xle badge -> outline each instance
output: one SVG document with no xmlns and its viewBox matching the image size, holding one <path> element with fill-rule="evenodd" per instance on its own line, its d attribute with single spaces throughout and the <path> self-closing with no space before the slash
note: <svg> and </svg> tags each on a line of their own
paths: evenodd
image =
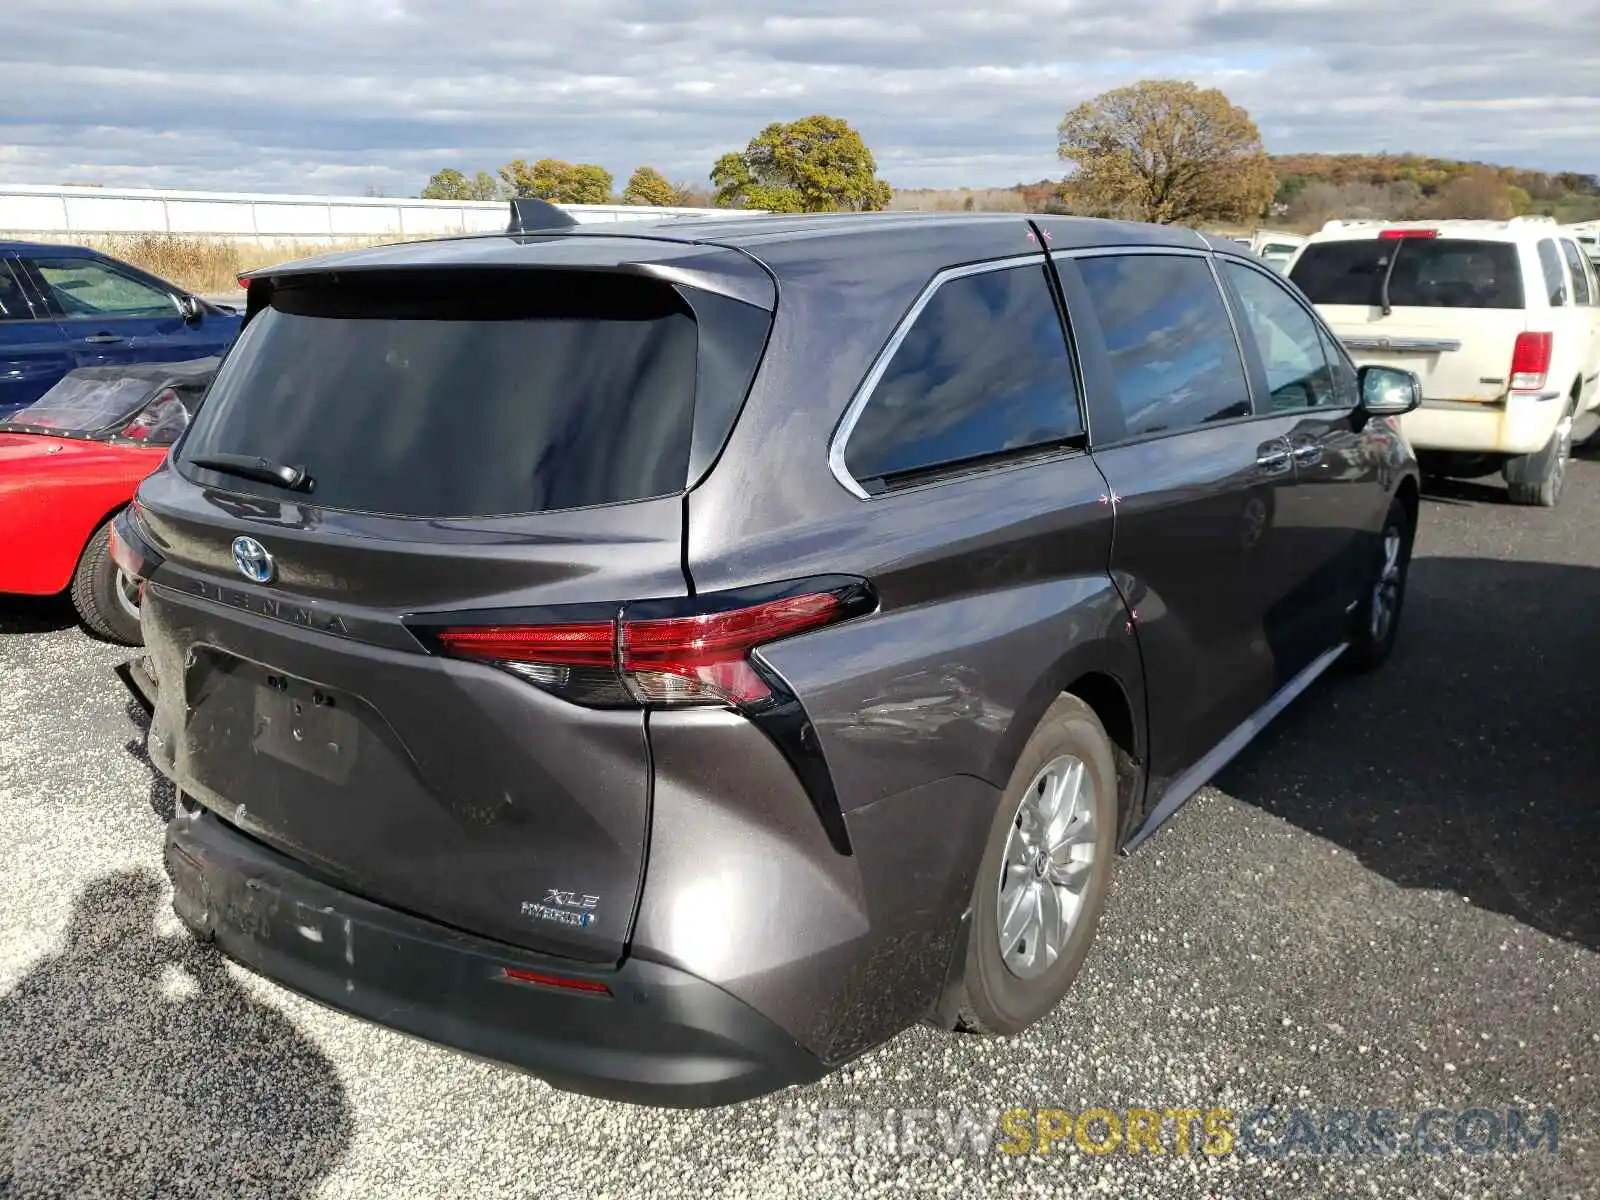
<svg viewBox="0 0 1600 1200">
<path fill-rule="evenodd" d="M 540 902 L 524 901 L 521 906 L 522 915 L 536 919 L 556 922 L 580 928 L 587 928 L 596 920 L 599 897 L 557 889 L 548 889 L 544 900 Z"/>
</svg>

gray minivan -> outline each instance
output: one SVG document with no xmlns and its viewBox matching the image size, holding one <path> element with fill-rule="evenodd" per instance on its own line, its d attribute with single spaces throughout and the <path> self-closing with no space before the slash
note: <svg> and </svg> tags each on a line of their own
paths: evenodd
<svg viewBox="0 0 1600 1200">
<path fill-rule="evenodd" d="M 380 248 L 286 265 L 250 279 L 247 322 L 200 415 L 115 529 L 117 561 L 141 581 L 147 658 L 126 676 L 151 707 L 150 758 L 181 790 L 165 853 L 180 915 L 237 960 L 330 1005 L 596 1095 L 675 1106 L 722 1104 L 816 1078 L 922 1019 L 958 1031 L 1015 1034 L 1055 1007 L 1084 961 L 1117 852 L 1143 840 L 1294 697 L 1336 661 L 1375 667 L 1394 644 L 1418 508 L 1417 468 L 1394 420 L 1418 401 L 1415 377 L 1380 367 L 1358 372 L 1301 294 L 1242 248 L 1176 228 L 1018 215 L 852 214 L 586 226 L 535 205 L 508 233 Z"/>
</svg>

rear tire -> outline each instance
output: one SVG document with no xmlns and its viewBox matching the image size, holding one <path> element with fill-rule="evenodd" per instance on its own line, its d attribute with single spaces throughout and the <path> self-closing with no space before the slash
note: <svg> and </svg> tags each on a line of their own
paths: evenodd
<svg viewBox="0 0 1600 1200">
<path fill-rule="evenodd" d="M 1503 471 L 1512 504 L 1553 508 L 1558 505 L 1563 491 L 1572 448 L 1573 400 L 1568 406 L 1546 446 L 1534 454 L 1515 457 L 1507 461 Z"/>
<path fill-rule="evenodd" d="M 1112 745 L 1093 709 L 1070 694 L 1053 703 L 1024 748 L 997 810 L 975 886 L 965 963 L 957 1001 L 959 1030 L 992 1035 L 1014 1035 L 1047 1015 L 1060 1002 L 1081 967 L 1093 937 L 1109 886 L 1118 828 L 1118 793 Z M 1003 904 L 1011 921 L 999 920 Z"/>
<path fill-rule="evenodd" d="M 109 555 L 110 522 L 106 522 L 92 536 L 81 557 L 70 587 L 72 603 L 85 627 L 96 636 L 115 643 L 131 646 L 142 645 L 142 636 L 133 586 Z"/>
<path fill-rule="evenodd" d="M 1390 656 L 1399 630 L 1414 539 L 1414 529 L 1408 510 L 1398 497 L 1391 503 L 1378 544 L 1378 549 L 1366 592 L 1357 609 L 1357 626 L 1347 653 L 1347 662 L 1358 672 L 1371 671 L 1382 665 Z"/>
</svg>

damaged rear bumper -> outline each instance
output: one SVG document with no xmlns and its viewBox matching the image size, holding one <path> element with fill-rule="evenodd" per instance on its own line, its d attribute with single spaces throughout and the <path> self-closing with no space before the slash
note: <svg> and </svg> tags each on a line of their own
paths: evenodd
<svg viewBox="0 0 1600 1200">
<path fill-rule="evenodd" d="M 239 832 L 205 809 L 180 811 L 168 828 L 165 857 L 177 912 L 189 927 L 240 962 L 314 999 L 346 1012 L 467 1053 L 524 1069 L 563 1089 L 611 1099 L 678 1107 L 703 1107 L 735 1102 L 821 1077 L 824 1066 L 772 1022 L 715 986 L 678 969 L 633 958 L 611 969 L 536 954 L 476 937 L 379 905 L 313 879 L 291 860 Z"/>
<path fill-rule="evenodd" d="M 146 659 L 140 658 L 123 663 L 114 668 L 114 672 L 124 684 L 134 700 L 144 711 L 147 715 L 153 715 L 158 695 L 158 685 Z"/>
</svg>

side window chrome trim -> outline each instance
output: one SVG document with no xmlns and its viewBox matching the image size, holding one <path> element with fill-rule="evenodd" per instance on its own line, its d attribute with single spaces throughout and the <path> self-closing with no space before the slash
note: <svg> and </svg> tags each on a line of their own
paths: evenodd
<svg viewBox="0 0 1600 1200">
<path fill-rule="evenodd" d="M 828 460 L 831 472 L 842 487 L 861 500 L 874 499 L 849 472 L 845 463 L 845 452 L 849 438 L 882 377 L 916 321 L 938 290 L 951 280 L 1029 265 L 1048 266 L 1047 255 L 1041 250 L 1028 254 L 946 268 L 935 274 L 913 303 L 875 359 L 839 421 L 830 442 Z"/>
<path fill-rule="evenodd" d="M 1076 260 L 1103 257 L 1119 257 L 1152 255 L 1210 259 L 1215 253 L 1208 248 L 1203 249 L 1184 245 L 1145 245 L 1127 246 L 1105 245 L 1092 247 L 1081 247 L 1063 250 L 1054 250 L 1050 252 L 1052 258 Z"/>
</svg>

